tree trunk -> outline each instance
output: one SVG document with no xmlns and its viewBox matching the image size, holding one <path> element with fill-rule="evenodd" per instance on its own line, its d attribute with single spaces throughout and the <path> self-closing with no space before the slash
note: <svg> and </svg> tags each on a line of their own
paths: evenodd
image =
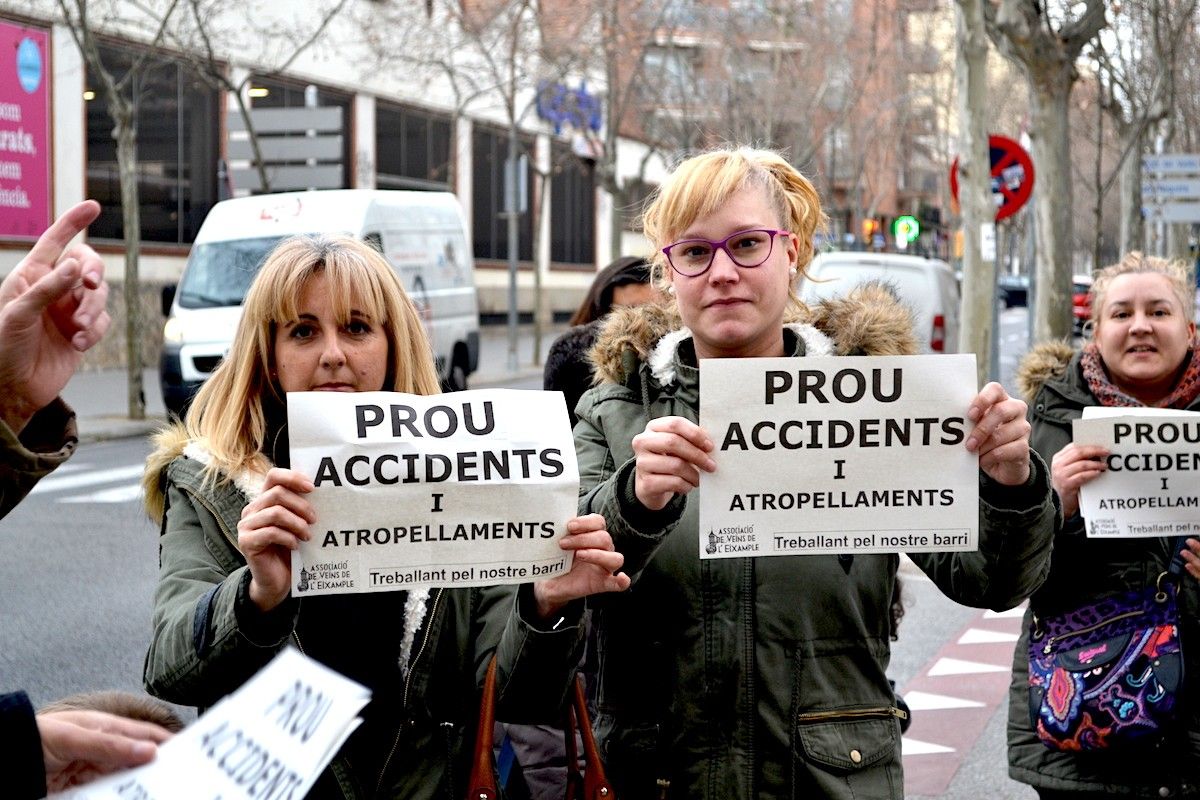
<svg viewBox="0 0 1200 800">
<path fill-rule="evenodd" d="M 1142 190 L 1142 180 L 1141 161 L 1142 145 L 1140 141 L 1129 148 L 1130 138 L 1135 136 L 1140 140 L 1144 135 L 1140 126 L 1135 123 L 1124 127 L 1120 141 L 1120 152 L 1125 152 L 1128 148 L 1129 154 L 1120 168 L 1118 185 L 1120 197 L 1119 252 L 1122 255 L 1133 250 L 1143 250 L 1145 246 L 1144 225 L 1141 212 Z"/>
<path fill-rule="evenodd" d="M 1060 68 L 1067 74 L 1033 76 L 1031 80 L 1033 161 L 1036 166 L 1035 190 L 1037 194 L 1036 213 L 1037 256 L 1033 314 L 1035 341 L 1068 339 L 1072 332 L 1071 280 L 1072 276 L 1071 247 L 1073 238 L 1071 165 L 1070 161 L 1068 103 L 1072 84 L 1069 77 L 1070 63 Z"/>
<path fill-rule="evenodd" d="M 983 225 L 994 224 L 995 214 L 990 185 L 991 168 L 986 126 L 987 106 L 986 68 L 988 47 L 981 0 L 957 0 L 955 14 L 958 44 L 955 70 L 959 114 L 963 121 L 959 142 L 959 195 L 964 235 L 962 313 L 959 334 L 959 352 L 976 354 L 977 376 L 980 386 L 988 379 L 991 359 L 996 278 L 995 260 L 985 258 L 981 251 L 981 230 Z"/>
<path fill-rule="evenodd" d="M 121 196 L 125 254 L 124 285 L 123 295 L 126 307 L 126 346 L 128 415 L 131 420 L 145 419 L 145 404 L 143 386 L 142 335 L 142 318 L 140 298 L 139 258 L 140 242 L 140 211 L 137 175 L 136 130 L 134 126 L 132 105 L 126 101 L 114 104 L 110 95 L 110 107 L 116 141 Z"/>
</svg>

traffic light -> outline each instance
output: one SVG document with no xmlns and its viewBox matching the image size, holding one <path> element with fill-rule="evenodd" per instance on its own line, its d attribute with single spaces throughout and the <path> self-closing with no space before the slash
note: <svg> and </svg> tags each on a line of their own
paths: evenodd
<svg viewBox="0 0 1200 800">
<path fill-rule="evenodd" d="M 881 232 L 881 225 L 879 220 L 871 218 L 862 220 L 862 237 L 865 242 L 870 242 L 875 235 Z"/>
</svg>

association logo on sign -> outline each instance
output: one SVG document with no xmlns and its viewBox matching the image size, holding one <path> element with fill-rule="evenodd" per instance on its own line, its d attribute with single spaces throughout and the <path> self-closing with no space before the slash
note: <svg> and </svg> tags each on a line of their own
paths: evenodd
<svg viewBox="0 0 1200 800">
<path fill-rule="evenodd" d="M 726 526 L 715 530 L 710 528 L 707 544 L 705 550 L 707 554 L 713 555 L 719 552 L 724 553 L 755 552 L 759 550 L 755 535 L 755 525 L 750 523 L 745 525 Z"/>
<path fill-rule="evenodd" d="M 31 94 L 37 90 L 41 84 L 43 73 L 43 67 L 41 53 L 35 42 L 28 38 L 23 38 L 17 49 L 16 64 L 19 83 L 26 93 Z"/>
</svg>

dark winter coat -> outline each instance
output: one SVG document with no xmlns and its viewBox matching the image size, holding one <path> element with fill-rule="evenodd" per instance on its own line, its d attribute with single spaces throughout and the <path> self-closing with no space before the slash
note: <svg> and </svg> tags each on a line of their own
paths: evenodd
<svg viewBox="0 0 1200 800">
<path fill-rule="evenodd" d="M 593 386 L 594 370 L 588 357 L 604 320 L 596 320 L 589 324 L 573 326 L 556 339 L 549 350 L 544 368 L 543 389 L 563 392 L 572 427 L 577 421 L 575 410 L 579 400 L 585 392 Z"/>
<path fill-rule="evenodd" d="M 903 798 L 904 791 L 895 697 L 886 675 L 890 654 L 890 603 L 899 557 L 894 554 L 700 560 L 698 556 L 698 491 L 676 497 L 660 512 L 647 511 L 634 497 L 632 439 L 653 418 L 674 414 L 698 421 L 699 375 L 689 334 L 669 332 L 680 323 L 663 310 L 647 306 L 614 312 L 592 355 L 604 383 L 583 396 L 575 432 L 581 478 L 580 513 L 602 512 L 634 583 L 627 593 L 595 599 L 593 618 L 598 644 L 597 732 L 621 800 L 664 797 L 733 800 L 762 797 Z M 1002 487 L 981 474 L 979 552 L 916 554 L 912 558 L 951 598 L 968 605 L 1003 609 L 1019 604 L 1044 578 L 1056 516 L 1045 466 L 1035 457 L 1028 485 Z M 885 290 L 871 286 L 812 310 L 811 324 L 785 328 L 785 351 L 799 358 L 814 349 L 843 355 L 914 353 L 910 317 Z"/>
<path fill-rule="evenodd" d="M 1071 610 L 1101 597 L 1151 585 L 1170 561 L 1171 540 L 1163 538 L 1093 540 L 1086 537 L 1082 518 L 1074 514 L 1055 537 L 1049 577 L 1030 600 L 1030 609 L 1025 616 L 1023 631 L 1014 654 L 1008 725 L 1009 775 L 1036 788 L 1146 797 L 1200 796 L 1200 693 L 1193 693 L 1181 731 L 1164 744 L 1149 751 L 1072 754 L 1050 750 L 1041 743 L 1032 726 L 1028 698 L 1028 636 L 1033 613 L 1052 614 Z M 1071 421 L 1080 417 L 1085 406 L 1100 405 L 1089 389 L 1080 369 L 1080 354 L 1063 343 L 1047 343 L 1032 349 L 1019 368 L 1018 380 L 1029 405 L 1028 418 L 1032 426 L 1031 443 L 1047 463 L 1072 440 Z M 1200 588 L 1197 581 L 1184 574 L 1181 585 L 1182 631 L 1187 686 L 1195 687 L 1200 671 Z M 1190 409 L 1200 410 L 1199 400 Z"/>
<path fill-rule="evenodd" d="M 5 423 L 0 422 L 0 518 L 6 516 L 29 492 L 37 482 L 67 460 L 73 453 L 78 441 L 74 413 L 61 399 L 57 399 L 37 412 L 18 437 Z M 5 796 L 18 800 L 41 798 L 46 794 L 45 771 L 40 738 L 33 709 L 26 694 L 20 691 L 0 695 L 0 750 L 6 757 Z"/>
</svg>

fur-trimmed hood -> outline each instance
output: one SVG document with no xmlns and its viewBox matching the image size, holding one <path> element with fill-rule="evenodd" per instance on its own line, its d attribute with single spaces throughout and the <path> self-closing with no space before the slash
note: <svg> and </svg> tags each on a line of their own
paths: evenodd
<svg viewBox="0 0 1200 800">
<path fill-rule="evenodd" d="M 905 355 L 919 352 L 911 312 L 885 284 L 870 282 L 856 287 L 844 297 L 831 298 L 799 311 L 790 308 L 785 321 L 804 340 L 810 353 L 831 355 Z M 678 342 L 691 335 L 684 326 L 674 303 L 615 308 L 606 319 L 590 355 L 596 374 L 596 383 L 623 383 L 627 377 L 626 353 L 634 353 L 639 361 L 649 361 L 660 341 L 666 346 L 659 356 L 669 358 Z M 819 342 L 827 336 L 832 348 L 822 354 Z"/>
<path fill-rule="evenodd" d="M 184 456 L 206 466 L 212 462 L 212 455 L 203 442 L 190 440 L 183 424 L 175 423 L 159 431 L 152 438 L 155 448 L 147 459 L 142 481 L 146 512 L 156 524 L 161 524 L 165 505 L 165 483 L 167 467 L 177 458 Z M 233 483 L 250 500 L 261 494 L 266 475 L 262 472 L 246 470 L 234 477 Z"/>
<path fill-rule="evenodd" d="M 1066 341 L 1049 341 L 1037 345 L 1026 354 L 1019 365 L 1016 376 L 1018 389 L 1027 403 L 1032 403 L 1047 382 L 1061 378 L 1065 373 L 1076 352 Z"/>
</svg>

